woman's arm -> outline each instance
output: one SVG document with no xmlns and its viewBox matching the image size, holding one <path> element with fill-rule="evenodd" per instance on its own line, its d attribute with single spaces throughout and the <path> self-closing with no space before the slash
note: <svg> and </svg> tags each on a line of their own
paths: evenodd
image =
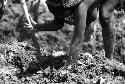
<svg viewBox="0 0 125 84">
<path fill-rule="evenodd" d="M 56 31 L 62 28 L 64 24 L 64 18 L 61 18 L 55 17 L 54 20 L 51 21 L 47 23 L 41 24 L 36 24 L 35 29 L 36 27 L 36 31 Z"/>
</svg>

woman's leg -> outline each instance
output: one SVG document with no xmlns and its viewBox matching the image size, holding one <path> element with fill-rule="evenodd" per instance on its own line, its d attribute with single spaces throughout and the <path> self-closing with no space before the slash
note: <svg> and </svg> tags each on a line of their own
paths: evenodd
<svg viewBox="0 0 125 84">
<path fill-rule="evenodd" d="M 70 65 L 70 64 L 75 62 L 77 60 L 79 51 L 81 50 L 84 36 L 85 28 L 86 28 L 86 24 L 87 12 L 88 8 L 87 4 L 82 2 L 75 10 L 74 13 L 74 25 L 75 27 L 73 37 L 71 43 L 70 51 L 69 52 L 66 62 L 64 66 L 66 66 Z"/>
<path fill-rule="evenodd" d="M 100 4 L 99 15 L 100 25 L 101 23 L 102 29 L 102 33 L 104 46 L 105 52 L 105 57 L 110 58 L 112 57 L 113 53 L 115 40 L 116 34 L 116 30 L 115 26 L 113 22 L 112 15 L 113 17 L 113 11 L 115 7 L 116 5 L 117 7 L 117 5 L 119 1 L 120 0 L 102 0 Z"/>
</svg>

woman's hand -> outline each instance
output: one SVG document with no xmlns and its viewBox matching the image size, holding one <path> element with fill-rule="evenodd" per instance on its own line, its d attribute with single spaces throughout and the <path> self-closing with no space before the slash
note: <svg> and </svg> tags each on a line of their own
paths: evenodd
<svg viewBox="0 0 125 84">
<path fill-rule="evenodd" d="M 35 27 L 36 29 L 36 25 L 37 23 L 32 19 L 31 15 L 30 18 L 31 24 L 29 23 L 24 23 L 24 25 L 25 29 L 29 32 L 36 31 Z"/>
</svg>

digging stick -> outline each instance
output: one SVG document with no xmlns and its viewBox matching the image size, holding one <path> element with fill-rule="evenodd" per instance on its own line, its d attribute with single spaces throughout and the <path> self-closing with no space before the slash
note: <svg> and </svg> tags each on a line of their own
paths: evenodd
<svg viewBox="0 0 125 84">
<path fill-rule="evenodd" d="M 21 5 L 26 18 L 28 22 L 31 27 L 33 30 L 32 22 L 31 24 L 30 13 L 29 15 L 28 10 L 25 0 L 21 0 Z M 35 35 L 35 33 L 32 29 L 31 31 L 32 32 L 30 32 L 33 43 L 33 45 L 36 49 L 37 59 L 40 55 L 40 48 L 39 44 Z"/>
</svg>

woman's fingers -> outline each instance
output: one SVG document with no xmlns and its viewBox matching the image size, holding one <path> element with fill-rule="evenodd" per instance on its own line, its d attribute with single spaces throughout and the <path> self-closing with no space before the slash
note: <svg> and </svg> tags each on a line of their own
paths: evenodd
<svg viewBox="0 0 125 84">
<path fill-rule="evenodd" d="M 37 24 L 33 19 L 30 14 L 30 20 L 32 24 L 32 25 L 36 25 Z"/>
</svg>

